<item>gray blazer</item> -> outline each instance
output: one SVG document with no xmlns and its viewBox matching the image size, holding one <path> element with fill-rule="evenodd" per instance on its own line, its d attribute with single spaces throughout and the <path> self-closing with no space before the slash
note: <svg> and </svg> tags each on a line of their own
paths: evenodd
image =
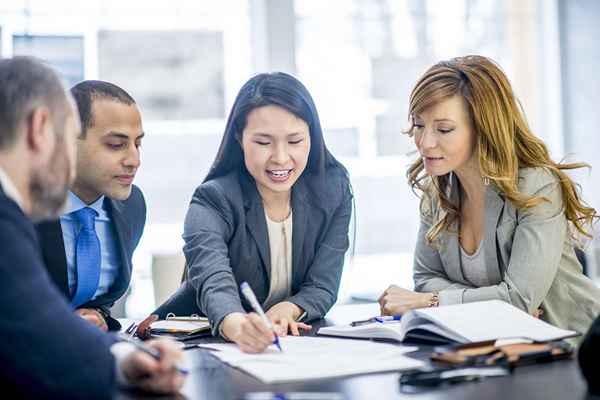
<svg viewBox="0 0 600 400">
<path fill-rule="evenodd" d="M 582 268 L 576 257 L 563 208 L 562 195 L 558 179 L 553 173 L 541 168 L 526 168 L 519 171 L 518 190 L 524 194 L 547 197 L 548 201 L 526 210 L 518 210 L 492 185 L 488 186 L 486 198 L 484 246 L 487 275 L 493 285 L 485 287 L 473 287 L 464 277 L 461 269 L 458 237 L 456 233 L 441 233 L 436 248 L 426 245 L 425 236 L 433 222 L 442 217 L 444 212 L 435 199 L 423 195 L 421 206 L 421 221 L 414 261 L 414 276 L 415 290 L 421 292 L 440 291 L 440 304 L 452 304 L 494 299 L 501 299 L 531 314 L 538 308 L 544 310 L 541 318 L 556 326 L 585 333 L 600 310 L 600 290 L 582 272 Z M 450 196 L 456 202 L 458 198 L 458 181 L 453 177 L 450 187 Z"/>
<path fill-rule="evenodd" d="M 244 312 L 251 309 L 240 297 L 239 284 L 246 280 L 253 289 L 260 303 L 264 303 L 269 293 L 271 272 L 269 243 L 264 209 L 253 179 L 244 171 L 236 171 L 201 184 L 195 191 L 186 218 L 184 228 L 184 252 L 188 267 L 188 280 L 174 296 L 181 299 L 171 299 L 158 309 L 157 314 L 162 315 L 169 311 L 169 303 L 174 305 L 182 302 L 182 296 L 197 305 L 196 311 L 208 316 L 213 328 L 213 334 L 217 335 L 220 324 L 226 315 L 235 312 Z M 322 192 L 313 189 L 303 174 L 292 188 L 293 227 L 292 238 L 292 296 L 287 299 L 306 311 L 306 320 L 321 318 L 336 301 L 345 253 L 349 245 L 348 229 L 352 208 L 352 197 L 348 179 L 345 173 L 337 169 L 328 171 L 321 186 Z"/>
</svg>

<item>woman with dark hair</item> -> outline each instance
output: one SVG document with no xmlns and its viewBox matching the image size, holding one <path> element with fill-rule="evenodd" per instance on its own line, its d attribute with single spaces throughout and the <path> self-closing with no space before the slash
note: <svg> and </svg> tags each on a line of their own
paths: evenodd
<svg viewBox="0 0 600 400">
<path fill-rule="evenodd" d="M 246 352 L 260 352 L 273 342 L 274 336 L 255 313 L 245 313 L 251 309 L 240 295 L 239 284 L 247 281 L 280 335 L 286 335 L 289 329 L 293 335 L 311 327 L 301 322 L 322 318 L 336 300 L 345 254 L 349 244 L 348 229 L 352 207 L 352 194 L 347 171 L 326 148 L 316 108 L 308 91 L 297 79 L 285 73 L 259 74 L 248 81 L 241 89 L 232 108 L 217 156 L 205 180 L 195 191 L 186 217 L 183 236 L 187 270 L 186 282 L 175 296 L 157 310 L 156 314 L 163 317 L 187 302 L 188 310 L 208 316 L 214 333 L 235 342 Z"/>
</svg>

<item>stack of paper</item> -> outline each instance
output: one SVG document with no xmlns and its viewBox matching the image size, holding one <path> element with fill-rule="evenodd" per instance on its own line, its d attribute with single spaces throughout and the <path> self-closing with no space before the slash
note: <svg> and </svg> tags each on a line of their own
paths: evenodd
<svg viewBox="0 0 600 400">
<path fill-rule="evenodd" d="M 393 371 L 402 371 L 420 367 L 425 364 L 421 361 L 407 357 L 403 355 L 418 348 L 394 344 L 342 339 L 311 337 L 297 337 L 290 336 L 280 338 L 283 353 L 271 346 L 264 353 L 256 354 L 243 353 L 235 344 L 208 344 L 202 347 L 218 350 L 212 353 L 215 357 L 232 366 L 240 369 L 266 383 L 272 383 L 302 381 L 352 375 Z"/>
</svg>

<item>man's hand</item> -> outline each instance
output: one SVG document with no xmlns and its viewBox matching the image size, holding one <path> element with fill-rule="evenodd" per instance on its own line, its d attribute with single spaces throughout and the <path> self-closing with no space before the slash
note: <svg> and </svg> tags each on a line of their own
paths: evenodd
<svg viewBox="0 0 600 400">
<path fill-rule="evenodd" d="M 276 304 L 269 309 L 266 313 L 267 317 L 271 320 L 280 336 L 287 336 L 289 330 L 293 336 L 299 336 L 300 334 L 299 329 L 310 330 L 312 326 L 296 321 L 304 311 L 294 303 L 285 301 Z"/>
<path fill-rule="evenodd" d="M 135 334 L 141 339 L 144 340 L 150 338 L 150 328 L 151 324 L 159 319 L 159 316 L 155 314 L 151 314 L 141 322 L 137 326 Z"/>
<path fill-rule="evenodd" d="M 80 308 L 75 311 L 75 313 L 85 320 L 99 327 L 101 330 L 105 331 L 109 330 L 107 324 L 104 318 L 97 310 L 89 308 Z"/>
<path fill-rule="evenodd" d="M 123 360 L 121 364 L 121 370 L 128 383 L 136 387 L 146 391 L 161 394 L 173 394 L 179 391 L 185 382 L 185 375 L 179 372 L 176 368 L 176 363 L 183 358 L 183 353 L 179 346 L 171 340 L 161 339 L 146 342 L 147 345 L 159 350 L 161 355 L 160 360 L 157 360 L 148 354 L 138 350 L 134 351 Z"/>
<path fill-rule="evenodd" d="M 380 311 L 382 315 L 401 315 L 413 309 L 427 307 L 433 296 L 433 293 L 420 293 L 401 288 L 395 285 L 392 285 L 387 288 L 379 298 L 378 301 L 380 305 Z"/>
</svg>

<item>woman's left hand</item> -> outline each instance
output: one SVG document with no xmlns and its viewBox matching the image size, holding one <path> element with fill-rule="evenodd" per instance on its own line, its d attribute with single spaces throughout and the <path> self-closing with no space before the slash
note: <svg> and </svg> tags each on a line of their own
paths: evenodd
<svg viewBox="0 0 600 400">
<path fill-rule="evenodd" d="M 380 305 L 380 311 L 382 315 L 401 315 L 413 309 L 427 307 L 433 296 L 433 293 L 420 293 L 401 288 L 395 285 L 392 285 L 387 288 L 379 298 L 378 302 Z"/>
<path fill-rule="evenodd" d="M 295 320 L 300 317 L 304 311 L 294 303 L 285 301 L 276 304 L 269 309 L 266 313 L 267 317 L 276 325 L 277 333 L 281 336 L 287 336 L 288 330 L 295 336 L 299 336 L 300 334 L 299 329 L 310 330 L 313 326 L 299 322 Z"/>
</svg>

